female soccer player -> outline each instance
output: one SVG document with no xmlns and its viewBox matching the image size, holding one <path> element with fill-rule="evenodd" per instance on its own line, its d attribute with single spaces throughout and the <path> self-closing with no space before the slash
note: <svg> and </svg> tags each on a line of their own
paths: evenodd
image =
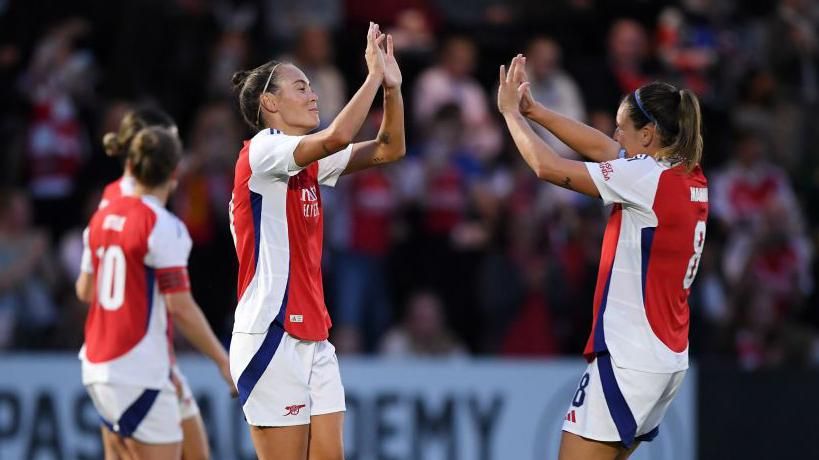
<svg viewBox="0 0 819 460">
<path fill-rule="evenodd" d="M 244 144 L 237 161 L 230 213 L 239 266 L 238 300 L 230 352 L 230 366 L 259 459 L 295 460 L 314 459 L 343 459 L 342 430 L 345 398 L 334 348 L 327 340 L 330 323 L 323 296 L 321 267 L 323 214 L 319 185 L 334 185 L 339 176 L 400 159 L 405 153 L 404 119 L 400 70 L 394 57 L 392 37 L 381 35 L 378 25 L 370 23 L 365 54 L 368 75 L 364 83 L 327 129 L 310 134 L 319 124 L 317 100 L 304 73 L 294 65 L 272 61 L 250 71 L 239 72 L 234 76 L 242 117 L 258 134 Z M 351 143 L 365 119 L 380 86 L 384 91 L 384 117 L 377 139 L 359 143 Z"/>
<path fill-rule="evenodd" d="M 112 157 L 123 159 L 123 175 L 118 179 L 108 184 L 104 189 L 99 208 L 104 208 L 109 203 L 120 197 L 133 195 L 136 183 L 127 158 L 128 149 L 135 135 L 144 128 L 152 126 L 165 127 L 176 135 L 177 127 L 173 119 L 163 110 L 150 106 L 146 106 L 127 112 L 123 118 L 117 131 L 106 133 L 103 137 L 103 143 L 106 154 Z M 183 459 L 190 460 L 210 458 L 209 446 L 207 436 L 198 406 L 186 378 L 174 361 L 171 376 L 176 387 L 180 405 L 183 436 Z"/>
<path fill-rule="evenodd" d="M 227 355 L 211 330 L 200 309 L 191 296 L 186 266 L 191 242 L 184 224 L 164 208 L 168 198 L 175 185 L 173 176 L 181 155 L 181 146 L 175 132 L 162 127 L 151 127 L 139 131 L 130 143 L 127 162 L 135 182 L 132 196 L 122 196 L 111 201 L 93 215 L 84 237 L 85 248 L 81 275 L 76 284 L 78 298 L 91 304 L 85 328 L 85 343 L 81 352 L 83 382 L 103 422 L 102 433 L 106 459 L 132 458 L 141 459 L 178 459 L 182 453 L 181 409 L 171 377 L 173 358 L 171 339 L 172 319 L 190 342 L 216 363 L 226 380 L 230 381 Z"/>
<path fill-rule="evenodd" d="M 117 131 L 106 133 L 103 137 L 103 146 L 106 154 L 111 157 L 120 159 L 123 164 L 123 173 L 121 177 L 107 185 L 104 189 L 99 208 L 103 208 L 111 201 L 122 196 L 132 196 L 135 185 L 135 180 L 131 172 L 127 159 L 128 149 L 135 135 L 144 128 L 155 126 L 163 127 L 177 134 L 177 126 L 171 117 L 163 111 L 153 107 L 147 106 L 127 112 L 121 121 Z"/>
<path fill-rule="evenodd" d="M 546 109 L 531 98 L 524 69 L 525 58 L 520 54 L 512 60 L 508 73 L 501 65 L 498 107 L 521 154 L 540 179 L 595 197 L 613 206 L 604 237 L 594 303 L 593 326 L 584 354 L 589 363 L 565 417 L 559 459 L 627 459 L 641 441 L 648 441 L 657 435 L 660 422 L 680 386 L 688 366 L 689 290 L 696 274 L 704 242 L 708 205 L 707 182 L 699 165 L 702 154 L 701 117 L 696 95 L 664 83 L 650 83 L 623 98 L 616 117 L 617 127 L 613 140 L 595 129 Z M 561 158 L 533 132 L 526 118 L 537 122 L 591 162 L 585 163 Z"/>
</svg>

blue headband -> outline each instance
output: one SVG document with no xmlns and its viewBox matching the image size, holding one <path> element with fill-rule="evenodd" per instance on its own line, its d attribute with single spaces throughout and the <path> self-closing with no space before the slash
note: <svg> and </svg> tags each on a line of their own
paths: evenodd
<svg viewBox="0 0 819 460">
<path fill-rule="evenodd" d="M 645 117 L 652 122 L 658 127 L 660 127 L 658 122 L 643 106 L 639 93 L 639 87 L 633 94 L 638 107 Z"/>
</svg>

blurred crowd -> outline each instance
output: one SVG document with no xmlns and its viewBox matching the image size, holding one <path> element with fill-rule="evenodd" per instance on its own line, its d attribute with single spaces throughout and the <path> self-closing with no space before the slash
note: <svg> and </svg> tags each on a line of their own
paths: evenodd
<svg viewBox="0 0 819 460">
<path fill-rule="evenodd" d="M 710 182 L 711 215 L 701 267 L 691 295 L 691 351 L 699 359 L 732 360 L 749 369 L 786 365 L 819 365 L 819 304 L 815 250 L 819 238 L 819 212 L 810 205 L 819 194 L 819 66 L 819 4 L 809 0 L 687 0 L 675 1 L 605 0 L 174 0 L 74 1 L 8 0 L 0 2 L 0 349 L 79 349 L 86 309 L 73 296 L 73 282 L 79 270 L 82 229 L 98 203 L 102 187 L 121 173 L 121 165 L 103 154 L 101 136 L 115 129 L 126 110 L 141 104 L 160 105 L 177 119 L 187 152 L 170 208 L 186 222 L 195 244 L 189 264 L 194 293 L 217 333 L 229 341 L 235 297 L 236 267 L 227 214 L 235 160 L 243 140 L 252 135 L 239 120 L 230 74 L 278 57 L 302 67 L 319 97 L 322 125 L 329 123 L 364 78 L 363 46 L 367 23 L 372 19 L 393 35 L 404 78 L 409 152 L 401 163 L 343 178 L 335 189 L 322 190 L 325 207 L 325 293 L 334 324 L 331 336 L 340 354 L 380 354 L 388 356 L 445 356 L 490 355 L 538 357 L 580 354 L 589 330 L 602 234 L 608 211 L 598 201 L 538 181 L 516 152 L 494 105 L 497 67 L 520 51 L 526 54 L 534 97 L 549 107 L 611 134 L 620 97 L 657 78 L 695 90 L 703 105 L 705 124 L 704 168 Z M 378 100 L 360 136 L 373 138 L 381 119 Z M 580 157 L 541 128 L 543 138 L 565 157 Z"/>
</svg>

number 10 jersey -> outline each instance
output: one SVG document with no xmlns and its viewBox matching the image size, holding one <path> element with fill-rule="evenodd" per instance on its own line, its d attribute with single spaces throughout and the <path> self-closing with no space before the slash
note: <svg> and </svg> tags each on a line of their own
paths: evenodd
<svg viewBox="0 0 819 460">
<path fill-rule="evenodd" d="M 81 351 L 83 383 L 112 383 L 133 385 L 160 390 L 170 384 L 169 375 L 173 359 L 172 348 L 172 324 L 163 298 L 164 294 L 190 290 L 187 269 L 187 261 L 192 244 L 187 229 L 179 219 L 165 209 L 153 196 L 116 198 L 94 214 L 84 234 L 85 247 L 82 270 L 94 275 L 94 293 L 85 326 L 85 342 Z"/>
</svg>

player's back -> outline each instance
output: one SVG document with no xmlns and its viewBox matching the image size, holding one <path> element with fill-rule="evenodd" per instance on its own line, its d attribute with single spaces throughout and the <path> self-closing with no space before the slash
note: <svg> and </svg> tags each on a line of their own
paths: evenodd
<svg viewBox="0 0 819 460">
<path fill-rule="evenodd" d="M 642 256 L 645 260 L 643 274 L 643 299 L 647 317 L 655 335 L 671 349 L 678 352 L 687 349 L 689 322 L 688 292 L 695 277 L 704 243 L 708 210 L 707 182 L 699 166 L 689 173 L 683 166 L 678 166 L 661 173 L 653 209 L 657 217 L 657 227 L 642 230 Z"/>
<path fill-rule="evenodd" d="M 162 273 L 185 267 L 191 243 L 183 224 L 163 207 L 155 197 L 122 197 L 113 200 L 94 214 L 87 230 L 86 243 L 91 255 L 90 266 L 82 268 L 95 274 L 95 288 L 85 327 L 85 344 L 82 350 L 84 383 L 106 382 L 130 384 L 156 388 L 167 383 L 171 363 L 169 334 L 170 323 L 159 287 Z"/>
<path fill-rule="evenodd" d="M 688 294 L 697 270 L 704 242 L 708 205 L 707 182 L 699 166 L 689 171 L 682 165 L 672 165 L 645 155 L 596 164 L 588 164 L 589 171 L 605 202 L 614 204 L 604 238 L 595 296 L 593 329 L 584 353 L 588 359 L 601 352 L 610 352 L 613 360 L 622 367 L 649 372 L 675 372 L 687 368 L 689 320 Z"/>
</svg>

